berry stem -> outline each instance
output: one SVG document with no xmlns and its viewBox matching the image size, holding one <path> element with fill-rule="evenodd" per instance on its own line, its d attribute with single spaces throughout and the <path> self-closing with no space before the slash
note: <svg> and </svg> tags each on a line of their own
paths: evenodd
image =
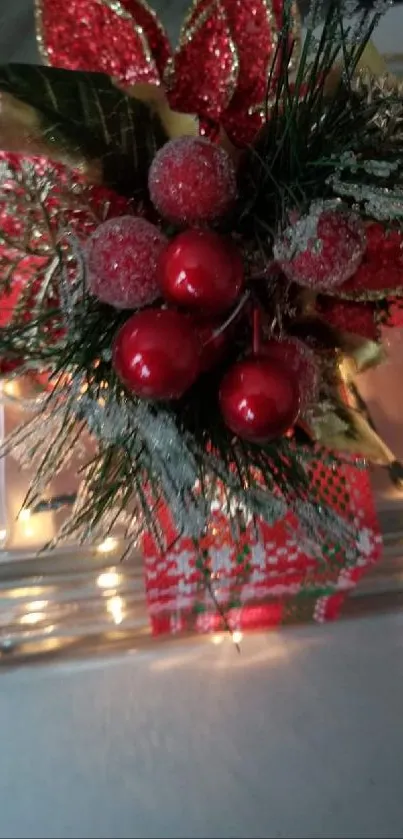
<svg viewBox="0 0 403 839">
<path fill-rule="evenodd" d="M 256 356 L 260 355 L 261 347 L 261 313 L 260 309 L 256 306 L 253 311 L 253 354 Z"/>
<path fill-rule="evenodd" d="M 227 319 L 213 332 L 211 337 L 209 341 L 213 340 L 219 336 L 226 331 L 226 330 L 233 322 L 238 316 L 246 304 L 249 299 L 249 291 L 246 291 L 241 298 L 238 303 L 235 309 L 231 313 Z"/>
</svg>

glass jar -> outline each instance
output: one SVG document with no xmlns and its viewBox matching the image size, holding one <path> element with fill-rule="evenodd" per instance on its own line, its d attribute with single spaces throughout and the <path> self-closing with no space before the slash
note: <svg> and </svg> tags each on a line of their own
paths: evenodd
<svg viewBox="0 0 403 839">
<path fill-rule="evenodd" d="M 171 597 L 168 612 L 173 618 L 167 622 L 169 629 L 154 639 L 150 626 L 152 595 L 150 590 L 147 604 L 143 555 L 135 551 L 121 561 L 125 546 L 117 534 L 89 547 L 73 543 L 57 546 L 51 551 L 45 549 L 70 511 L 77 487 L 77 465 L 73 458 L 71 466 L 58 476 L 39 510 L 29 510 L 23 504 L 31 476 L 22 470 L 10 453 L 0 463 L 0 666 L 78 656 L 108 655 L 117 650 L 141 649 L 148 645 L 196 634 L 192 629 L 178 632 L 181 602 L 186 598 L 186 585 L 180 585 Z M 349 616 L 396 606 L 403 598 L 403 530 L 402 526 L 403 488 L 392 484 L 386 470 L 373 470 L 373 487 L 384 539 L 384 556 L 351 593 L 342 613 Z M 360 389 L 378 428 L 398 457 L 403 458 L 399 418 L 403 417 L 403 390 L 398 384 L 401 371 L 400 343 L 394 330 L 395 341 L 391 345 L 389 363 L 360 377 Z M 1 438 L 31 416 L 35 409 L 37 395 L 17 382 L 3 384 L 3 398 L 0 404 L 0 434 Z M 209 615 L 217 616 L 216 605 L 206 596 L 206 621 L 199 621 L 199 633 L 214 627 Z M 312 618 L 312 608 L 289 615 L 291 623 Z M 268 596 L 264 604 L 274 613 L 279 602 L 278 596 Z M 220 619 L 213 633 L 204 637 L 215 641 L 223 635 Z M 235 641 L 241 636 L 237 630 Z"/>
<path fill-rule="evenodd" d="M 22 470 L 12 454 L 7 454 L 0 463 L 0 662 L 4 663 L 51 654 L 79 654 L 90 649 L 106 651 L 127 642 L 140 643 L 149 636 L 141 557 L 134 553 L 121 562 L 125 546 L 118 536 L 111 536 L 89 548 L 73 542 L 47 551 L 45 546 L 54 538 L 65 516 L 70 512 L 77 487 L 77 464 L 73 458 L 70 466 L 59 475 L 40 505 L 32 510 L 23 505 L 32 473 Z M 20 424 L 34 416 L 36 403 L 40 396 L 27 381 L 3 382 L 0 406 L 0 436 L 3 440 Z"/>
</svg>

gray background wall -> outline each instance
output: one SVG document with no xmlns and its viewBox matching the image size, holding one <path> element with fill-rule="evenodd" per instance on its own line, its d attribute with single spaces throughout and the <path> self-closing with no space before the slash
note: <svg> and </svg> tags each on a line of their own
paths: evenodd
<svg viewBox="0 0 403 839">
<path fill-rule="evenodd" d="M 403 615 L 244 639 L 242 656 L 237 656 L 229 641 L 218 647 L 208 644 L 191 646 L 155 647 L 153 654 L 129 656 L 104 663 L 25 669 L 0 674 L 0 837 L 20 838 L 165 837 L 342 837 L 346 839 L 385 839 L 403 836 Z M 0 0 L 0 60 L 35 60 L 31 0 Z M 395 52 L 401 46 L 403 11 L 394 8 L 376 35 L 380 48 Z M 164 18 L 175 28 L 173 12 L 181 14 L 186 2 L 175 0 L 164 4 Z"/>
<path fill-rule="evenodd" d="M 0 61 L 36 61 L 36 54 L 33 21 L 33 0 L 0 0 Z M 399 4 L 390 10 L 381 23 L 376 34 L 376 39 L 379 49 L 394 52 L 403 51 L 402 39 L 403 23 L 403 9 Z M 175 39 L 180 23 L 186 10 L 190 6 L 191 0 L 149 0 L 150 4 L 158 11 L 172 39 Z"/>
</svg>

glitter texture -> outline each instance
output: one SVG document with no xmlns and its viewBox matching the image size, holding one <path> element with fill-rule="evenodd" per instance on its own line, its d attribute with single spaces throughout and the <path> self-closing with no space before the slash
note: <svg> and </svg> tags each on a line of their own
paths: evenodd
<svg viewBox="0 0 403 839">
<path fill-rule="evenodd" d="M 221 0 L 220 6 L 225 13 L 228 26 L 236 51 L 239 70 L 234 93 L 220 120 L 232 142 L 239 146 L 249 144 L 257 133 L 265 119 L 265 107 L 269 74 L 277 43 L 279 31 L 282 25 L 283 7 L 282 0 L 235 0 Z M 197 0 L 187 22 L 188 28 L 195 26 L 200 19 L 200 15 L 208 9 L 212 0 Z M 295 7 L 293 11 L 295 21 L 294 34 L 297 42 L 299 38 L 298 13 Z"/>
<path fill-rule="evenodd" d="M 222 113 L 228 105 L 234 92 L 238 74 L 238 60 L 235 46 L 230 33 L 226 16 L 221 7 L 215 2 L 210 2 L 195 19 L 189 18 L 181 32 L 180 46 L 168 68 L 164 79 L 168 89 L 168 94 L 171 107 L 215 121 L 219 121 Z"/>
<path fill-rule="evenodd" d="M 159 296 L 159 285 L 157 275 L 157 266 L 159 257 L 167 242 L 166 238 L 159 229 L 145 219 L 125 216 L 118 219 L 112 219 L 99 226 L 90 239 L 87 249 L 87 261 L 89 272 L 89 287 L 92 293 L 104 302 L 121 309 L 139 308 L 152 302 Z"/>
<path fill-rule="evenodd" d="M 224 215 L 235 200 L 237 191 L 235 167 L 233 161 L 223 149 L 202 138 L 183 137 L 169 142 L 156 154 L 149 173 L 149 188 L 152 201 L 162 215 L 171 220 L 191 224 L 211 221 Z"/>
<path fill-rule="evenodd" d="M 121 0 L 121 4 L 132 17 L 137 27 L 141 28 L 147 40 L 148 44 L 161 78 L 168 61 L 171 56 L 171 47 L 165 30 L 156 13 L 145 0 Z"/>
<path fill-rule="evenodd" d="M 144 0 L 72 0 L 67 4 L 62 0 L 36 0 L 36 12 L 38 43 L 43 59 L 54 66 L 105 72 L 124 84 L 131 85 L 142 82 L 165 85 L 171 107 L 183 113 L 197 114 L 201 135 L 217 141 L 219 134 L 219 124 L 223 125 L 233 143 L 240 146 L 250 143 L 265 120 L 267 85 L 283 15 L 283 0 L 202 0 L 195 0 L 181 30 L 179 48 L 172 57 L 168 38 L 157 16 Z M 293 6 L 293 36 L 296 45 L 292 60 L 295 65 L 300 39 L 300 28 L 298 10 Z"/>
<path fill-rule="evenodd" d="M 270 69 L 277 43 L 278 27 L 278 18 L 269 0 L 222 0 L 226 12 L 231 33 L 236 46 L 239 60 L 239 74 L 237 87 L 230 104 L 222 118 L 223 125 L 229 136 L 235 143 L 243 145 L 252 141 L 262 121 L 257 111 L 266 102 L 268 80 Z M 279 12 L 283 4 L 275 3 Z"/>
<path fill-rule="evenodd" d="M 163 66 L 168 49 L 159 41 L 155 61 L 143 29 L 135 21 L 124 5 L 116 0 L 71 0 L 67 3 L 61 0 L 38 0 L 37 11 L 37 20 L 39 39 L 46 61 L 52 65 L 73 70 L 82 70 L 107 73 L 122 83 L 131 84 L 142 82 L 160 84 L 160 75 L 157 61 Z"/>
<path fill-rule="evenodd" d="M 283 237 L 275 244 L 274 255 L 288 279 L 300 285 L 316 289 L 330 289 L 342 285 L 355 273 L 362 259 L 366 245 L 365 226 L 358 215 L 330 208 L 324 203 L 312 206 L 308 215 L 302 217 L 286 230 Z"/>
</svg>

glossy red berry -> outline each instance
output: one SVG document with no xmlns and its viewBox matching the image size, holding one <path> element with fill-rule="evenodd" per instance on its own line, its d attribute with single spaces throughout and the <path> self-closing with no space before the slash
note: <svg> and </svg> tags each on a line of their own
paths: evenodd
<svg viewBox="0 0 403 839">
<path fill-rule="evenodd" d="M 297 375 L 290 370 L 284 371 L 276 361 L 268 358 L 254 358 L 237 363 L 229 370 L 222 381 L 219 397 L 222 414 L 226 424 L 236 435 L 251 441 L 262 443 L 285 433 L 296 421 L 299 411 L 299 394 Z"/>
<path fill-rule="evenodd" d="M 140 397 L 158 400 L 166 400 L 178 398 L 193 384 L 200 371 L 200 343 L 196 332 L 190 319 L 184 315 L 174 311 L 150 309 L 136 314 L 130 317 L 120 329 L 115 339 L 113 351 L 113 362 L 116 373 L 127 388 Z"/>
<path fill-rule="evenodd" d="M 170 242 L 161 255 L 159 265 L 159 273 L 162 293 L 168 301 L 195 313 L 207 316 L 215 316 L 225 313 L 236 303 L 242 289 L 244 281 L 243 261 L 240 252 L 231 239 L 221 236 L 214 232 L 191 229 L 180 234 Z"/>
</svg>

